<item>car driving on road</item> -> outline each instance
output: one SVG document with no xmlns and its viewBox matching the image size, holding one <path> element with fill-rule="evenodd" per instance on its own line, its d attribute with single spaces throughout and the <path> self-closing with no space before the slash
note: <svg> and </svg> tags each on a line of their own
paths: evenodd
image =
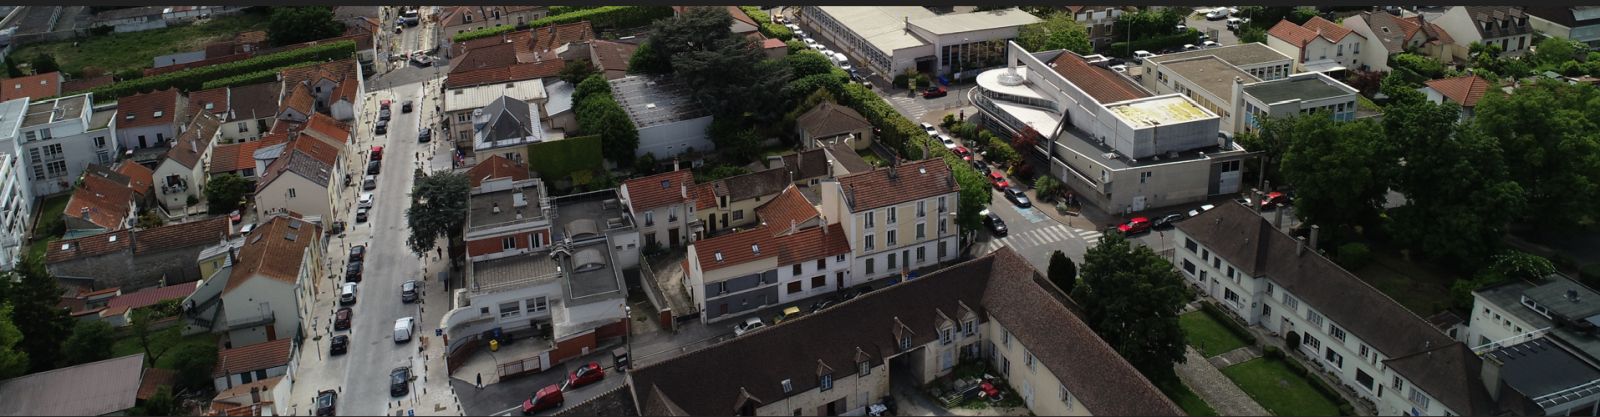
<svg viewBox="0 0 1600 417">
<path fill-rule="evenodd" d="M 1008 234 L 1008 229 L 1004 220 L 994 213 L 985 213 L 984 225 L 990 229 L 995 236 L 1003 237 Z"/>
<path fill-rule="evenodd" d="M 403 303 L 409 303 L 417 301 L 419 293 L 418 282 L 414 280 L 408 280 L 401 285 L 401 298 Z"/>
<path fill-rule="evenodd" d="M 1145 217 L 1135 217 L 1125 224 L 1119 225 L 1117 229 L 1125 236 L 1143 232 L 1149 231 L 1152 225 L 1151 221 Z"/>
</svg>

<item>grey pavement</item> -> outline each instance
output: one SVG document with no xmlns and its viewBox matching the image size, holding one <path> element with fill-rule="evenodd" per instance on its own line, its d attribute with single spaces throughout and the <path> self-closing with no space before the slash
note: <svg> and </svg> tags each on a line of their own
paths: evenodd
<svg viewBox="0 0 1600 417">
<path fill-rule="evenodd" d="M 1222 416 L 1260 416 L 1271 415 L 1253 399 L 1239 388 L 1217 368 L 1213 366 L 1192 347 L 1186 347 L 1185 362 L 1177 365 L 1175 370 L 1182 381 L 1186 385 Z"/>
<path fill-rule="evenodd" d="M 1237 364 L 1261 357 L 1262 353 L 1259 347 L 1252 346 L 1245 346 L 1208 358 L 1207 361 L 1217 368 L 1222 369 Z"/>
<path fill-rule="evenodd" d="M 495 416 L 520 414 L 521 403 L 539 389 L 552 384 L 560 385 L 571 372 L 584 364 L 595 362 L 600 363 L 606 373 L 605 377 L 599 382 L 565 391 L 563 396 L 564 404 L 560 409 L 544 411 L 538 414 L 549 415 L 569 407 L 578 405 L 622 385 L 625 381 L 625 375 L 616 373 L 610 358 L 611 347 L 604 347 L 577 359 L 567 361 L 543 372 L 506 379 L 494 384 L 486 384 L 480 390 L 472 380 L 476 376 L 459 373 L 450 380 L 450 385 L 459 396 L 465 415 L 482 416 Z"/>
</svg>

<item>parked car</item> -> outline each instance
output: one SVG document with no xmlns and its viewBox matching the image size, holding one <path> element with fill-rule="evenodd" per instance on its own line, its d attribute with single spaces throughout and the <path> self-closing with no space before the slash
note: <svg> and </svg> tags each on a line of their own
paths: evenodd
<svg viewBox="0 0 1600 417">
<path fill-rule="evenodd" d="M 1003 173 L 996 171 L 992 171 L 988 173 L 990 181 L 995 188 L 999 190 L 1003 190 L 1009 188 L 1010 184 L 1006 179 Z"/>
<path fill-rule="evenodd" d="M 363 192 L 360 196 L 358 200 L 358 208 L 368 208 L 373 207 L 374 203 L 374 198 L 373 193 L 369 192 Z"/>
<path fill-rule="evenodd" d="M 362 280 L 364 266 L 362 261 L 347 262 L 345 277 L 346 281 L 353 282 L 361 282 Z"/>
<path fill-rule="evenodd" d="M 252 223 L 243 225 L 239 230 L 241 235 L 249 235 L 256 228 L 256 224 Z"/>
<path fill-rule="evenodd" d="M 402 113 L 411 113 L 413 110 L 413 100 L 408 100 L 402 103 Z"/>
<path fill-rule="evenodd" d="M 323 390 L 317 394 L 315 406 L 316 406 L 315 414 L 318 416 L 332 416 L 336 415 L 337 392 L 333 390 Z"/>
<path fill-rule="evenodd" d="M 379 116 L 379 121 L 387 121 L 391 120 L 391 112 L 389 107 L 384 107 L 380 109 Z"/>
<path fill-rule="evenodd" d="M 551 384 L 535 392 L 529 399 L 525 400 L 521 408 L 522 415 L 530 415 L 537 412 L 549 409 L 562 407 L 564 400 L 561 388 L 557 385 Z"/>
<path fill-rule="evenodd" d="M 1162 229 L 1174 227 L 1176 222 L 1183 220 L 1187 217 L 1182 213 L 1172 213 L 1174 214 L 1169 214 L 1156 219 L 1153 223 L 1152 227 L 1155 228 Z"/>
<path fill-rule="evenodd" d="M 394 341 L 397 343 L 402 343 L 410 341 L 415 331 L 416 326 L 414 317 L 405 317 L 396 320 L 394 328 Z"/>
<path fill-rule="evenodd" d="M 1125 65 L 1113 65 L 1109 68 L 1116 72 L 1122 73 L 1126 73 L 1128 69 L 1129 68 Z"/>
<path fill-rule="evenodd" d="M 1008 187 L 1005 191 L 1006 198 L 1015 205 L 1021 208 L 1027 208 L 1031 207 L 1031 202 L 1025 194 L 1024 191 L 1016 187 Z"/>
<path fill-rule="evenodd" d="M 605 377 L 605 373 L 598 362 L 590 362 L 569 374 L 565 385 L 563 391 L 588 385 L 601 380 Z"/>
<path fill-rule="evenodd" d="M 1261 200 L 1261 209 L 1272 209 L 1290 204 L 1290 199 L 1288 195 L 1282 192 L 1270 192 Z"/>
<path fill-rule="evenodd" d="M 764 322 L 758 317 L 750 317 L 743 322 L 735 325 L 734 330 L 735 336 L 741 336 L 744 334 L 766 326 Z"/>
<path fill-rule="evenodd" d="M 379 173 L 381 169 L 381 160 L 371 160 L 368 164 L 366 170 L 366 174 L 371 175 L 375 175 Z"/>
<path fill-rule="evenodd" d="M 1210 210 L 1214 208 L 1214 205 L 1210 204 L 1205 204 L 1196 209 L 1191 210 L 1187 213 L 1187 217 L 1191 218 L 1197 216 L 1202 213 Z"/>
<path fill-rule="evenodd" d="M 956 146 L 952 151 L 963 159 L 963 161 L 971 161 L 973 158 L 972 152 L 964 146 Z"/>
<path fill-rule="evenodd" d="M 348 261 L 353 262 L 360 262 L 364 261 L 365 247 L 364 245 L 355 245 L 350 248 L 349 252 Z"/>
<path fill-rule="evenodd" d="M 330 342 L 330 355 L 341 355 L 347 353 L 349 345 L 349 339 L 347 335 L 335 335 Z"/>
<path fill-rule="evenodd" d="M 383 158 L 384 146 L 372 146 L 369 151 L 369 160 L 376 161 L 381 161 Z"/>
<path fill-rule="evenodd" d="M 792 31 L 796 31 L 801 30 L 799 26 L 796 24 L 791 23 L 784 25 Z"/>
<path fill-rule="evenodd" d="M 827 308 L 835 303 L 835 299 L 822 299 L 812 304 L 809 310 L 810 313 L 815 313 Z"/>
<path fill-rule="evenodd" d="M 930 135 L 935 135 L 938 133 L 937 129 L 934 124 L 923 122 L 925 123 L 921 123 L 921 127 Z"/>
<path fill-rule="evenodd" d="M 930 87 L 923 91 L 922 96 L 929 99 L 934 98 L 943 97 L 948 95 L 948 90 L 942 86 L 935 85 Z"/>
<path fill-rule="evenodd" d="M 334 323 L 334 330 L 347 330 L 350 328 L 350 324 L 353 312 L 352 308 L 346 307 L 342 307 L 336 311 Z"/>
<path fill-rule="evenodd" d="M 801 312 L 800 308 L 795 306 L 791 306 L 783 309 L 774 319 L 774 324 L 777 324 L 799 316 Z"/>
<path fill-rule="evenodd" d="M 375 135 L 383 135 L 387 133 L 388 124 L 387 120 L 379 120 L 375 126 Z"/>
<path fill-rule="evenodd" d="M 367 222 L 369 217 L 369 212 L 370 208 L 358 208 L 356 212 L 356 221 L 358 224 Z"/>
<path fill-rule="evenodd" d="M 1146 50 L 1138 50 L 1134 52 L 1134 58 L 1135 62 L 1141 63 L 1145 59 L 1156 55 Z"/>
<path fill-rule="evenodd" d="M 377 188 L 376 179 L 376 175 L 365 175 L 362 186 L 362 190 L 367 191 L 375 190 Z"/>
<path fill-rule="evenodd" d="M 987 213 L 984 219 L 984 225 L 990 229 L 995 236 L 1003 237 L 1008 235 L 1008 229 L 1004 220 L 994 213 Z"/>
<path fill-rule="evenodd" d="M 425 128 L 420 129 L 418 135 L 418 141 L 421 143 L 427 143 L 431 142 L 431 128 L 423 127 Z"/>
<path fill-rule="evenodd" d="M 339 301 L 341 305 L 347 305 L 354 304 L 356 300 L 357 284 L 353 282 L 346 282 L 341 288 Z"/>
<path fill-rule="evenodd" d="M 409 392 L 409 384 L 411 377 L 411 372 L 409 367 L 397 367 L 391 371 L 389 392 L 392 397 L 397 397 L 405 395 Z"/>
<path fill-rule="evenodd" d="M 802 39 L 803 43 L 804 43 L 808 46 L 815 45 L 818 43 L 812 38 L 808 37 Z"/>
<path fill-rule="evenodd" d="M 1196 45 L 1192 44 L 1185 44 L 1182 49 L 1182 50 L 1187 51 L 1197 50 L 1199 49 Z"/>
<path fill-rule="evenodd" d="M 401 285 L 401 297 L 403 303 L 409 303 L 417 301 L 419 294 L 418 282 L 414 280 L 408 280 Z"/>
<path fill-rule="evenodd" d="M 952 150 L 960 146 L 953 138 L 947 135 L 943 134 L 937 134 L 937 136 L 945 148 Z"/>
<path fill-rule="evenodd" d="M 976 170 L 981 173 L 987 174 L 989 171 L 989 167 L 987 163 L 981 160 L 974 159 L 970 161 L 971 166 Z"/>
<path fill-rule="evenodd" d="M 1219 47 L 1222 45 L 1216 41 L 1207 40 L 1202 43 L 1201 47 L 1204 49 L 1209 49 Z"/>
<path fill-rule="evenodd" d="M 1118 231 L 1124 235 L 1132 235 L 1138 233 L 1149 231 L 1153 223 L 1147 217 L 1135 217 L 1128 222 L 1117 227 Z"/>
<path fill-rule="evenodd" d="M 1229 15 L 1229 10 L 1226 8 L 1219 8 L 1221 7 L 1208 11 L 1204 15 L 1207 20 L 1221 20 L 1227 18 Z"/>
<path fill-rule="evenodd" d="M 1252 199 L 1248 197 L 1241 196 L 1233 200 L 1237 203 L 1243 205 L 1247 207 L 1251 207 Z"/>
</svg>

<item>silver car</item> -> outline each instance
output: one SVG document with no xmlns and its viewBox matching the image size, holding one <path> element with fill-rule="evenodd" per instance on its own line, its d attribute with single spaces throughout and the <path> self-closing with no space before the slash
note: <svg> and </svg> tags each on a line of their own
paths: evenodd
<svg viewBox="0 0 1600 417">
<path fill-rule="evenodd" d="M 735 325 L 734 330 L 736 337 L 766 326 L 764 322 L 758 317 L 752 317 L 747 319 L 743 322 Z"/>
</svg>

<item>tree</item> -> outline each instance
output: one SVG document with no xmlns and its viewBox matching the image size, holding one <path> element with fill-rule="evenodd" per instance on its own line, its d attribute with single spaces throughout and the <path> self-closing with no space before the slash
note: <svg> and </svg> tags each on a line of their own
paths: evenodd
<svg viewBox="0 0 1600 417">
<path fill-rule="evenodd" d="M 1025 49 L 1032 51 L 1044 51 L 1066 49 L 1081 54 L 1093 54 L 1093 47 L 1086 28 L 1075 20 L 1071 14 L 1063 12 L 1055 12 L 1043 17 L 1042 21 L 1020 27 L 1017 37 L 1017 43 Z"/>
<path fill-rule="evenodd" d="M 8 379 L 27 374 L 29 367 L 28 353 L 22 349 L 20 345 L 23 335 L 12 319 L 13 308 L 9 303 L 0 304 L 0 380 Z"/>
<path fill-rule="evenodd" d="M 52 369 L 60 359 L 62 342 L 69 336 L 71 320 L 66 311 L 55 306 L 62 293 L 53 277 L 46 268 L 42 257 L 24 257 L 12 271 L 0 273 L 0 281 L 6 282 L 3 293 L 12 310 L 9 318 L 22 335 L 20 347 L 27 355 L 30 373 Z"/>
<path fill-rule="evenodd" d="M 461 235 L 467 214 L 471 184 L 465 174 L 446 171 L 439 171 L 427 174 L 417 180 L 412 190 L 413 200 L 411 207 L 406 210 L 407 222 L 412 232 L 407 242 L 409 247 L 418 255 L 433 251 L 439 238 L 453 239 Z"/>
<path fill-rule="evenodd" d="M 141 229 L 147 229 L 159 227 L 165 224 L 165 220 L 154 211 L 148 209 L 139 214 L 136 226 Z"/>
<path fill-rule="evenodd" d="M 741 163 L 750 161 L 759 154 L 761 138 L 753 129 L 745 128 L 736 120 L 729 118 L 714 118 L 712 122 L 707 128 L 707 135 L 726 158 L 732 161 Z"/>
<path fill-rule="evenodd" d="M 1583 43 L 1564 38 L 1554 37 L 1548 37 L 1538 42 L 1532 54 L 1528 58 L 1535 65 L 1542 68 L 1549 66 L 1553 67 L 1562 65 L 1568 62 L 1574 62 L 1584 52 L 1589 49 Z"/>
<path fill-rule="evenodd" d="M 153 366 L 174 346 L 180 341 L 182 326 L 170 326 L 161 330 L 152 329 L 153 321 L 160 319 L 150 309 L 135 309 L 132 314 L 132 319 L 129 326 L 131 335 L 135 338 L 144 352 L 149 365 Z"/>
<path fill-rule="evenodd" d="M 1064 293 L 1071 294 L 1077 282 L 1077 268 L 1075 263 L 1061 251 L 1058 250 L 1053 252 L 1048 267 L 1048 277 L 1052 283 L 1061 288 Z"/>
<path fill-rule="evenodd" d="M 172 415 L 176 411 L 176 402 L 173 396 L 171 386 L 161 385 L 156 390 L 149 399 L 145 400 L 141 407 L 143 412 L 137 415 L 154 416 L 167 416 Z"/>
<path fill-rule="evenodd" d="M 977 230 L 982 227 L 982 217 L 980 213 L 992 202 L 992 194 L 986 178 L 974 169 L 961 163 L 951 153 L 949 159 L 955 159 L 951 164 L 951 169 L 959 187 L 958 198 L 959 202 L 956 223 L 965 231 Z"/>
<path fill-rule="evenodd" d="M 1125 13 L 1118 17 L 1116 23 L 1116 30 L 1124 36 L 1126 41 L 1137 41 L 1145 39 L 1166 36 L 1174 33 L 1176 25 L 1183 24 L 1192 9 L 1185 7 L 1169 7 L 1160 10 L 1142 9 L 1133 12 Z M 1129 32 L 1121 32 L 1125 30 Z"/>
<path fill-rule="evenodd" d="M 569 83 L 575 85 L 585 80 L 589 77 L 596 74 L 596 71 L 592 64 L 586 59 L 578 59 L 576 60 L 568 61 L 563 67 L 558 76 L 560 79 Z"/>
<path fill-rule="evenodd" d="M 1458 125 L 1459 111 L 1455 105 L 1437 105 L 1425 100 L 1388 106 L 1382 121 L 1386 140 L 1398 142 L 1399 156 L 1406 162 L 1396 168 L 1394 188 L 1406 196 L 1407 204 L 1392 212 L 1395 238 L 1430 258 L 1468 270 L 1474 269 L 1500 246 L 1507 222 L 1522 209 L 1525 200 L 1520 186 L 1508 178 L 1500 150 L 1492 138 Z"/>
<path fill-rule="evenodd" d="M 44 74 L 59 71 L 60 67 L 54 58 L 52 54 L 44 53 L 35 56 L 30 60 L 30 64 L 35 74 Z"/>
<path fill-rule="evenodd" d="M 1185 337 L 1178 321 L 1178 312 L 1187 301 L 1185 284 L 1170 263 L 1146 246 L 1135 247 L 1123 236 L 1114 233 L 1103 236 L 1098 244 L 1086 252 L 1078 283 L 1071 297 L 1083 306 L 1085 321 L 1116 351 L 1156 385 L 1178 381 L 1173 366 L 1184 361 Z"/>
<path fill-rule="evenodd" d="M 1040 199 L 1047 200 L 1052 199 L 1059 195 L 1063 186 L 1061 182 L 1048 175 L 1042 175 L 1035 180 L 1034 188 Z"/>
<path fill-rule="evenodd" d="M 794 78 L 799 79 L 818 74 L 830 74 L 835 67 L 828 58 L 823 56 L 818 52 L 810 50 L 806 50 L 786 56 L 784 60 Z"/>
<path fill-rule="evenodd" d="M 1379 86 L 1379 92 L 1386 96 L 1389 103 L 1401 104 L 1426 102 L 1426 95 L 1416 89 L 1421 85 L 1406 80 L 1399 71 L 1394 71 L 1381 80 Z"/>
<path fill-rule="evenodd" d="M 634 54 L 629 58 L 628 73 L 653 74 L 657 75 L 671 73 L 671 68 L 670 57 L 657 50 L 650 41 L 645 41 L 636 49 Z"/>
<path fill-rule="evenodd" d="M 609 84 L 604 78 L 598 74 L 594 74 L 584 78 L 581 82 L 576 83 L 573 95 L 573 103 L 582 103 L 586 101 L 591 97 L 603 95 L 604 96 L 611 96 L 611 92 Z"/>
<path fill-rule="evenodd" d="M 1524 83 L 1514 95 L 1488 94 L 1474 109 L 1473 128 L 1495 139 L 1502 152 L 1509 178 L 1522 187 L 1527 203 L 1526 209 L 1518 213 L 1520 218 L 1546 230 L 1568 230 L 1583 223 L 1585 219 L 1600 219 L 1600 113 L 1593 110 L 1594 103 L 1600 102 L 1600 91 L 1589 85 L 1574 85 L 1552 80 L 1541 80 L 1535 83 Z"/>
<path fill-rule="evenodd" d="M 336 20 L 331 7 L 321 6 L 286 6 L 282 7 L 274 7 L 268 22 L 268 37 L 272 44 L 281 46 L 335 37 L 344 33 L 344 25 Z"/>
<path fill-rule="evenodd" d="M 1265 44 L 1267 42 L 1267 38 L 1265 30 L 1259 26 L 1251 25 L 1245 25 L 1238 31 L 1238 39 L 1241 44 L 1256 43 L 1261 43 Z"/>
<path fill-rule="evenodd" d="M 212 214 L 225 214 L 239 208 L 246 194 L 254 190 L 254 182 L 233 173 L 225 173 L 213 177 L 207 182 L 204 188 L 204 194 L 208 203 L 208 211 Z"/>
<path fill-rule="evenodd" d="M 111 347 L 115 341 L 114 330 L 107 322 L 95 320 L 80 321 L 74 326 L 72 334 L 65 341 L 62 348 L 64 356 L 64 365 L 69 366 L 98 361 L 110 358 L 112 354 Z"/>
<path fill-rule="evenodd" d="M 634 159 L 639 140 L 637 129 L 625 110 L 608 95 L 595 95 L 577 105 L 579 129 L 588 134 L 595 134 L 601 137 L 603 155 L 609 160 L 626 162 Z"/>
<path fill-rule="evenodd" d="M 188 390 L 206 390 L 212 387 L 211 374 L 216 364 L 217 358 L 217 348 L 215 344 L 184 344 L 174 354 L 173 369 L 176 373 L 176 383 L 178 387 Z"/>
<path fill-rule="evenodd" d="M 1318 112 L 1310 115 L 1268 120 L 1263 129 L 1263 137 L 1268 130 L 1289 140 L 1279 165 L 1284 181 L 1296 188 L 1297 198 L 1294 212 L 1302 221 L 1332 229 L 1365 225 L 1376 219 L 1389 186 L 1393 156 L 1379 126 L 1370 119 L 1350 121 L 1335 121 L 1327 113 Z"/>
<path fill-rule="evenodd" d="M 1486 287 L 1513 280 L 1519 280 L 1534 283 L 1540 282 L 1556 272 L 1554 265 L 1546 258 L 1514 250 L 1507 250 L 1493 257 L 1492 263 L 1481 271 L 1471 279 L 1460 279 L 1453 283 L 1450 289 L 1453 303 L 1456 308 L 1471 308 L 1474 302 L 1473 292 Z"/>
</svg>

